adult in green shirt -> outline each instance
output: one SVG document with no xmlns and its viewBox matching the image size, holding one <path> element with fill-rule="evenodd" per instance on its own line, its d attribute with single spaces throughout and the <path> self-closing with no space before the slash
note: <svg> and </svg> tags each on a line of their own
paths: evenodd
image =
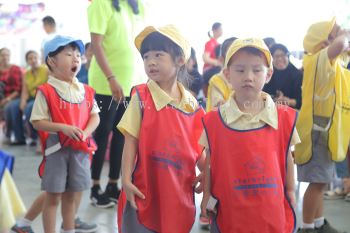
<svg viewBox="0 0 350 233">
<path fill-rule="evenodd" d="M 121 160 L 124 142 L 124 137 L 115 126 L 119 123 L 127 105 L 124 101 L 130 100 L 128 96 L 137 74 L 136 63 L 136 58 L 137 54 L 134 47 L 134 37 L 137 32 L 138 25 L 143 21 L 144 10 L 140 0 L 93 0 L 91 4 L 88 8 L 88 16 L 89 28 L 91 35 L 91 42 L 94 54 L 90 67 L 89 74 L 89 85 L 95 89 L 96 93 L 95 97 L 101 111 L 100 116 L 101 121 L 94 135 L 98 148 L 93 157 L 91 170 L 93 183 L 90 196 L 91 200 L 95 206 L 105 208 L 113 206 L 119 196 L 120 191 L 117 185 L 117 181 L 119 177 Z M 102 192 L 100 185 L 100 177 L 105 155 L 109 135 L 112 130 L 113 134 L 110 149 L 110 161 L 109 180 L 105 192 Z"/>
</svg>

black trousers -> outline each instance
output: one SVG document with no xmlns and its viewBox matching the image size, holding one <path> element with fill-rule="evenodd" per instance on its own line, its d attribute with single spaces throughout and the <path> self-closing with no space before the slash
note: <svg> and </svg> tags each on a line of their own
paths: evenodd
<svg viewBox="0 0 350 233">
<path fill-rule="evenodd" d="M 100 177 L 105 157 L 108 140 L 108 137 L 111 131 L 113 134 L 110 147 L 110 160 L 109 179 L 118 179 L 120 175 L 121 161 L 124 143 L 124 136 L 116 127 L 123 115 L 130 99 L 129 97 L 126 97 L 125 101 L 118 103 L 112 100 L 112 96 L 102 95 L 96 94 L 95 97 L 97 103 L 100 110 L 99 117 L 100 115 L 100 123 L 96 130 L 94 134 L 94 138 L 98 147 L 97 150 L 93 156 L 91 170 L 91 175 L 93 180 L 100 180 Z"/>
</svg>

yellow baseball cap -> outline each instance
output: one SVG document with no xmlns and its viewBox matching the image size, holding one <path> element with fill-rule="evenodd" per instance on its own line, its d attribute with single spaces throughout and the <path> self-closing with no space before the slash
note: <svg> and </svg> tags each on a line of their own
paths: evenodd
<svg viewBox="0 0 350 233">
<path fill-rule="evenodd" d="M 228 63 L 232 56 L 239 50 L 245 47 L 251 47 L 255 48 L 259 50 L 265 55 L 268 65 L 268 67 L 272 68 L 272 56 L 267 46 L 262 39 L 254 38 L 246 38 L 244 39 L 237 39 L 233 42 L 229 48 L 225 58 L 225 62 L 224 67 L 227 68 Z"/>
<path fill-rule="evenodd" d="M 313 54 L 318 52 L 322 47 L 323 42 L 328 40 L 328 37 L 332 30 L 336 22 L 336 18 L 334 16 L 330 21 L 326 21 L 318 22 L 313 24 L 309 27 L 306 35 L 303 42 L 304 50 L 308 53 L 309 53 Z"/>
<path fill-rule="evenodd" d="M 183 37 L 178 29 L 173 25 L 167 25 L 157 28 L 150 26 L 146 27 L 143 31 L 138 34 L 135 39 L 135 45 L 138 50 L 141 51 L 141 46 L 145 38 L 150 34 L 154 32 L 157 32 L 167 37 L 168 38 L 180 47 L 183 51 L 186 60 L 187 62 L 190 57 L 191 53 L 191 47 L 187 40 Z"/>
</svg>

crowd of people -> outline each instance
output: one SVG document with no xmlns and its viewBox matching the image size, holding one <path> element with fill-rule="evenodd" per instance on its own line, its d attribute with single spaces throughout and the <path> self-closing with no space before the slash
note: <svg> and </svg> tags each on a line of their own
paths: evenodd
<svg viewBox="0 0 350 233">
<path fill-rule="evenodd" d="M 264 39 L 229 37 L 220 44 L 219 39 L 223 33 L 223 25 L 217 22 L 213 24 L 202 57 L 204 65 L 201 73 L 198 67 L 196 52 L 175 26 L 145 27 L 138 35 L 134 34 L 143 18 L 144 8 L 140 1 L 107 1 L 93 0 L 88 9 L 88 18 L 91 41 L 85 44 L 78 39 L 56 33 L 54 18 L 48 16 L 43 19 L 43 26 L 49 37 L 43 41 L 42 52 L 29 51 L 24 55 L 29 68 L 25 70 L 18 66 L 10 63 L 10 49 L 0 47 L 0 116 L 3 121 L 4 143 L 14 146 L 24 145 L 39 146 L 43 159 L 39 169 L 42 180 L 41 191 L 25 215 L 13 222 L 25 210 L 15 211 L 7 221 L 13 223 L 11 232 L 32 232 L 31 223 L 42 212 L 44 233 L 55 233 L 57 205 L 62 204 L 62 233 L 95 232 L 99 226 L 84 222 L 76 215 L 83 192 L 89 190 L 92 204 L 98 208 L 108 208 L 118 205 L 118 232 L 130 233 L 167 232 L 189 233 L 195 220 L 194 192 L 203 193 L 199 223 L 211 232 L 316 233 L 339 233 L 323 215 L 323 199 L 338 196 L 345 197 L 350 190 L 349 167 L 347 155 L 350 138 L 349 89 L 350 31 L 340 28 L 335 19 L 311 24 L 303 41 L 305 51 L 302 69 L 298 68 L 291 62 L 289 48 L 270 37 Z M 297 181 L 309 183 L 303 199 L 302 220 L 297 230 L 294 210 L 296 203 L 293 164 L 297 164 Z M 147 83 L 132 86 L 137 78 L 135 46 L 143 60 Z M 2 186 L 11 179 L 9 173 L 11 169 L 6 156 L 0 156 L 0 179 L 7 181 L 0 184 L 0 192 L 6 192 Z M 101 187 L 101 173 L 106 154 L 109 158 L 109 170 L 107 187 Z M 324 192 L 337 175 L 343 181 L 337 192 Z M 120 179 L 122 187 L 117 186 Z"/>
</svg>

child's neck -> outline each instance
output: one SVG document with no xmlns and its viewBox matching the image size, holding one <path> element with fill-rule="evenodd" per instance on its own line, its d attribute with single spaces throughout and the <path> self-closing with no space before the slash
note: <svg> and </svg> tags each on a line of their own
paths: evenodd
<svg viewBox="0 0 350 233">
<path fill-rule="evenodd" d="M 234 97 L 233 97 L 237 104 L 237 105 L 241 112 L 248 113 L 254 115 L 255 115 L 262 111 L 264 107 L 265 103 L 265 102 L 260 93 L 259 95 L 249 98 L 248 98 L 245 96 L 240 96 L 234 95 Z"/>
<path fill-rule="evenodd" d="M 74 80 L 69 78 L 63 77 L 62 77 L 59 75 L 53 73 L 52 76 L 57 79 L 64 82 L 71 84 L 73 81 Z"/>
<path fill-rule="evenodd" d="M 173 82 L 158 82 L 158 84 L 163 91 L 165 92 L 177 102 L 180 102 L 181 98 L 181 93 L 176 80 Z"/>
</svg>

